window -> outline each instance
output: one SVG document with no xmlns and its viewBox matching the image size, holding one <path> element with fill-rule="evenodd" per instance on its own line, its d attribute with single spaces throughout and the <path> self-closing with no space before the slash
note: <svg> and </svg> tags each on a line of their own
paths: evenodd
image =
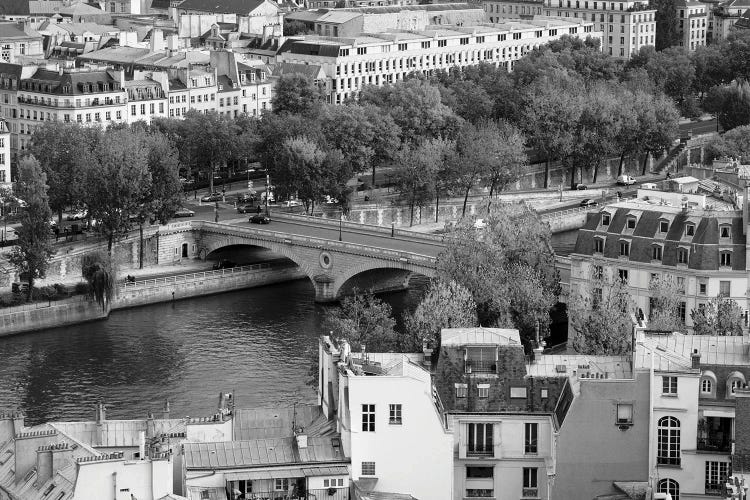
<svg viewBox="0 0 750 500">
<path fill-rule="evenodd" d="M 375 432 L 375 404 L 362 404 L 362 432 Z"/>
<path fill-rule="evenodd" d="M 695 225 L 691 223 L 687 223 L 685 227 L 685 236 L 694 236 L 695 230 Z"/>
<path fill-rule="evenodd" d="M 538 468 L 529 468 L 523 467 L 523 486 L 522 497 L 538 497 Z"/>
<path fill-rule="evenodd" d="M 705 493 L 708 495 L 721 495 L 723 492 L 723 487 L 727 480 L 729 467 L 729 462 L 706 461 L 705 466 Z"/>
<path fill-rule="evenodd" d="M 652 260 L 656 260 L 661 261 L 662 259 L 662 246 L 658 245 L 656 245 L 652 247 Z"/>
<path fill-rule="evenodd" d="M 683 323 L 685 323 L 686 319 L 686 301 L 682 301 L 678 303 L 678 315 Z"/>
<path fill-rule="evenodd" d="M 399 43 L 398 46 L 398 50 L 401 51 L 406 51 L 407 49 L 408 44 L 406 43 Z"/>
<path fill-rule="evenodd" d="M 464 38 L 460 38 L 460 45 L 465 45 L 469 44 L 469 38 L 467 37 L 462 37 Z"/>
<path fill-rule="evenodd" d="M 658 433 L 657 464 L 662 465 L 680 465 L 680 423 L 677 418 L 669 416 L 670 417 L 662 417 L 658 422 Z"/>
<path fill-rule="evenodd" d="M 476 466 L 466 466 L 466 479 L 478 479 L 493 478 L 494 474 L 494 467 Z"/>
<path fill-rule="evenodd" d="M 623 256 L 629 256 L 630 247 L 630 243 L 627 241 L 620 241 L 620 255 Z"/>
<path fill-rule="evenodd" d="M 730 238 L 730 234 L 731 234 L 729 225 L 722 225 L 720 228 L 720 237 L 723 238 Z"/>
<path fill-rule="evenodd" d="M 706 295 L 707 293 L 707 283 L 703 282 L 699 282 L 698 287 L 698 293 L 701 295 Z"/>
<path fill-rule="evenodd" d="M 662 376 L 663 394 L 666 395 L 677 395 L 677 376 Z"/>
<path fill-rule="evenodd" d="M 459 383 L 455 384 L 456 393 L 456 397 L 459 398 L 466 398 L 467 396 L 468 388 L 467 384 L 457 384 Z"/>
<path fill-rule="evenodd" d="M 720 266 L 731 266 L 731 251 L 723 251 L 721 252 L 720 253 Z"/>
<path fill-rule="evenodd" d="M 628 282 L 629 274 L 628 270 L 624 269 L 618 269 L 618 275 L 619 279 L 625 283 L 627 283 Z"/>
<path fill-rule="evenodd" d="M 478 397 L 481 399 L 485 399 L 489 397 L 489 389 L 490 385 L 488 384 L 479 384 L 477 385 L 478 393 Z"/>
<path fill-rule="evenodd" d="M 689 251 L 686 249 L 682 248 L 678 248 L 677 258 L 677 262 L 680 264 L 688 264 L 689 255 Z"/>
<path fill-rule="evenodd" d="M 712 381 L 710 378 L 704 377 L 701 381 L 701 393 L 704 394 L 710 394 L 713 392 L 712 389 L 713 386 Z"/>
<path fill-rule="evenodd" d="M 592 274 L 592 278 L 597 279 L 602 279 L 603 277 L 603 266 L 599 265 L 594 265 L 593 267 Z"/>
<path fill-rule="evenodd" d="M 723 296 L 727 297 L 731 296 L 730 290 L 731 282 L 729 281 L 720 281 L 719 294 Z"/>
<path fill-rule="evenodd" d="M 744 375 L 739 372 L 734 372 L 728 377 L 727 384 L 727 391 L 728 395 L 734 395 L 737 388 L 742 388 L 745 382 Z"/>
<path fill-rule="evenodd" d="M 201 500 L 207 500 L 210 498 L 208 490 L 201 490 L 200 496 Z"/>
<path fill-rule="evenodd" d="M 289 489 L 289 480 L 288 478 L 278 479 L 278 478 L 274 480 L 274 490 L 277 491 L 288 491 Z"/>
<path fill-rule="evenodd" d="M 389 424 L 402 425 L 402 404 L 389 404 Z"/>
<path fill-rule="evenodd" d="M 493 456 L 493 424 L 489 423 L 470 423 L 468 426 L 468 442 L 467 455 Z"/>
<path fill-rule="evenodd" d="M 617 403 L 617 425 L 633 425 L 633 403 Z"/>
<path fill-rule="evenodd" d="M 367 462 L 362 462 L 362 474 L 360 475 L 367 476 L 374 476 L 376 472 L 375 466 L 375 462 L 369 461 Z"/>
<path fill-rule="evenodd" d="M 679 485 L 676 480 L 670 479 L 663 479 L 658 482 L 657 488 L 657 492 L 662 493 L 669 493 L 672 499 L 673 500 L 679 500 Z"/>
<path fill-rule="evenodd" d="M 530 454 L 534 454 L 538 452 L 538 423 L 525 423 L 525 432 L 524 449 L 524 453 Z"/>
<path fill-rule="evenodd" d="M 548 398 L 549 392 L 549 390 L 545 388 L 542 388 L 540 392 L 540 396 L 543 400 L 544 399 Z"/>
<path fill-rule="evenodd" d="M 526 387 L 511 387 L 510 390 L 510 397 L 513 398 L 526 398 L 527 396 L 527 392 Z"/>
<path fill-rule="evenodd" d="M 626 225 L 627 229 L 634 229 L 636 225 L 636 218 L 634 217 L 628 217 L 626 221 Z"/>
<path fill-rule="evenodd" d="M 660 225 L 659 227 L 660 233 L 667 233 L 669 228 L 669 222 L 666 220 L 660 220 Z"/>
<path fill-rule="evenodd" d="M 604 241 L 602 238 L 594 238 L 594 252 L 597 253 L 603 253 Z"/>
</svg>

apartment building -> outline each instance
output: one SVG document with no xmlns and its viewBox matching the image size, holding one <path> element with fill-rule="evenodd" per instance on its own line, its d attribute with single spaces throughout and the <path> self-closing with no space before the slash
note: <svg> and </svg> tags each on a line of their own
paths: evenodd
<svg viewBox="0 0 750 500">
<path fill-rule="evenodd" d="M 677 12 L 677 30 L 679 37 L 679 46 L 691 51 L 695 50 L 699 46 L 706 45 L 709 15 L 707 5 L 703 3 L 691 0 L 678 0 L 675 5 Z"/>
<path fill-rule="evenodd" d="M 411 73 L 418 72 L 429 74 L 437 70 L 476 65 L 483 61 L 512 71 L 514 63 L 530 50 L 565 35 L 599 38 L 603 35 L 595 30 L 592 22 L 542 19 L 522 22 L 507 22 L 466 27 L 454 26 L 441 27 L 425 31 L 392 31 L 368 34 L 352 38 L 334 38 L 314 36 L 287 40 L 277 56 L 277 61 L 321 66 L 330 79 L 330 92 L 327 97 L 329 102 L 338 104 L 355 95 L 366 85 L 383 85 L 402 80 Z"/>
<path fill-rule="evenodd" d="M 522 18 L 531 19 L 541 15 L 568 19 L 572 18 L 594 23 L 594 30 L 602 32 L 602 50 L 612 56 L 619 58 L 629 58 L 643 46 L 654 45 L 656 25 L 655 17 L 656 9 L 650 9 L 647 0 L 634 0 L 615 2 L 584 0 L 559 0 L 525 1 L 513 0 L 503 1 L 489 0 L 483 2 L 486 14 L 492 23 L 503 19 Z"/>
<path fill-rule="evenodd" d="M 345 454 L 351 459 L 351 478 L 358 494 L 366 498 L 412 498 L 438 500 L 452 499 L 452 437 L 443 424 L 442 409 L 439 398 L 433 390 L 428 363 L 425 367 L 423 354 L 381 353 L 351 352 L 346 341 L 336 347 L 328 337 L 322 337 L 319 350 L 321 374 L 319 381 L 319 402 L 324 412 L 335 418 Z"/>
<path fill-rule="evenodd" d="M 645 190 L 638 190 L 637 198 L 608 205 L 595 213 L 588 214 L 585 224 L 579 231 L 575 248 L 571 256 L 571 293 L 592 293 L 592 281 L 605 274 L 614 279 L 621 279 L 627 283 L 638 315 L 648 319 L 651 307 L 649 284 L 655 277 L 668 276 L 675 280 L 680 291 L 679 314 L 690 332 L 692 327 L 691 310 L 703 307 L 712 297 L 723 295 L 736 301 L 746 311 L 748 307 L 746 293 L 748 283 L 745 224 L 742 211 L 735 208 L 734 204 L 699 194 Z"/>
<path fill-rule="evenodd" d="M 734 27 L 737 22 L 742 18 L 742 15 L 750 9 L 750 2 L 747 0 L 729 0 L 724 2 L 706 3 L 708 11 L 708 20 L 707 43 L 715 42 L 726 38 Z"/>
<path fill-rule="evenodd" d="M 11 150 L 10 146 L 11 142 L 11 135 L 10 130 L 6 121 L 0 118 L 0 184 L 6 185 L 11 182 Z"/>
<path fill-rule="evenodd" d="M 34 57 L 43 58 L 42 35 L 31 28 L 29 24 L 23 21 L 17 22 L 0 22 L 0 62 L 17 63 L 25 58 Z"/>
</svg>

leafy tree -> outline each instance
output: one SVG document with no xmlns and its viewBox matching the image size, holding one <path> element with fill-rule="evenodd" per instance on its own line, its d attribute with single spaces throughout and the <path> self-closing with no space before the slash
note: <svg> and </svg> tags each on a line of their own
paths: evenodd
<svg viewBox="0 0 750 500">
<path fill-rule="evenodd" d="M 677 331 L 685 332 L 685 323 L 680 319 L 679 310 L 680 295 L 682 291 L 674 279 L 666 276 L 662 276 L 651 280 L 649 284 L 649 289 L 651 297 L 651 311 L 649 321 L 649 328 L 654 330 Z"/>
<path fill-rule="evenodd" d="M 724 56 L 725 66 L 728 68 L 729 74 L 728 82 L 734 79 L 742 79 L 746 81 L 750 80 L 750 32 L 745 29 L 735 29 L 729 33 L 725 42 L 721 46 Z"/>
<path fill-rule="evenodd" d="M 188 158 L 206 173 L 209 181 L 209 190 L 214 191 L 214 171 L 235 156 L 238 130 L 235 121 L 214 111 L 203 113 L 197 110 L 190 110 L 185 114 L 180 130 L 184 138 L 183 146 L 189 149 Z"/>
<path fill-rule="evenodd" d="M 644 153 L 642 175 L 646 174 L 648 154 L 660 154 L 669 149 L 678 133 L 679 114 L 676 109 L 673 102 L 664 95 L 655 95 L 648 109 L 639 108 L 639 121 L 641 125 L 640 139 L 638 151 Z"/>
<path fill-rule="evenodd" d="M 297 35 L 308 34 L 310 31 L 304 23 L 299 21 L 292 21 L 284 20 L 283 27 L 283 32 L 284 36 L 292 36 Z"/>
<path fill-rule="evenodd" d="M 475 327 L 478 323 L 476 305 L 469 290 L 454 281 L 445 282 L 440 280 L 431 281 L 428 290 L 413 314 L 405 314 L 405 329 L 408 335 L 414 339 L 416 351 L 425 344 L 439 353 L 441 342 L 441 329 L 448 328 Z"/>
<path fill-rule="evenodd" d="M 699 335 L 728 335 L 739 336 L 743 334 L 743 327 L 742 308 L 733 300 L 723 295 L 720 295 L 713 298 L 703 307 L 691 310 L 691 316 L 694 326 L 693 325 L 694 334 Z"/>
<path fill-rule="evenodd" d="M 712 44 L 698 46 L 690 55 L 691 62 L 695 70 L 695 78 L 693 82 L 693 88 L 702 98 L 707 91 L 715 86 L 729 82 L 732 78 L 730 74 L 725 54 L 722 49 L 722 45 Z"/>
<path fill-rule="evenodd" d="M 401 165 L 398 171 L 396 182 L 401 200 L 406 202 L 410 209 L 410 227 L 414 221 L 414 207 L 422 207 L 432 200 L 435 193 L 435 181 L 438 169 L 442 159 L 442 150 L 433 146 L 432 141 L 424 141 L 417 145 L 405 144 L 401 150 L 397 163 Z"/>
<path fill-rule="evenodd" d="M 679 47 L 671 47 L 659 52 L 653 53 L 648 59 L 644 67 L 657 87 L 679 104 L 692 94 L 695 77 L 695 69 L 686 50 Z"/>
<path fill-rule="evenodd" d="M 323 99 L 323 95 L 321 90 L 315 83 L 313 79 L 298 73 L 294 73 L 281 76 L 277 82 L 272 100 L 272 109 L 275 114 L 283 114 L 287 113 L 296 114 L 312 114 L 318 111 Z"/>
<path fill-rule="evenodd" d="M 724 130 L 730 130 L 737 127 L 750 124 L 750 84 L 745 81 L 741 82 L 734 82 L 726 86 L 715 87 L 710 90 L 705 100 L 704 106 L 706 110 L 717 115 L 717 119 Z"/>
<path fill-rule="evenodd" d="M 679 33 L 677 29 L 678 15 L 676 5 L 676 0 L 652 0 L 648 8 L 656 9 L 656 31 L 655 46 L 656 50 L 662 50 L 679 44 Z"/>
<path fill-rule="evenodd" d="M 556 301 L 560 292 L 559 279 L 554 268 L 554 252 L 551 248 L 549 227 L 522 205 L 493 206 L 487 218 L 488 226 L 485 230 L 477 230 L 469 223 L 460 224 L 447 240 L 446 249 L 438 256 L 438 277 L 445 281 L 455 281 L 470 291 L 476 304 L 479 323 L 488 326 L 517 327 L 527 345 L 533 339 L 537 320 L 544 332 L 549 326 L 549 311 Z"/>
<path fill-rule="evenodd" d="M 606 273 L 591 280 L 589 288 L 573 294 L 569 308 L 570 325 L 575 333 L 569 342 L 571 347 L 580 354 L 599 355 L 619 355 L 631 352 L 632 321 L 631 317 L 633 306 L 627 285 L 621 279 L 614 279 Z"/>
<path fill-rule="evenodd" d="M 466 120 L 474 123 L 492 118 L 494 105 L 493 101 L 486 90 L 476 83 L 470 80 L 462 80 L 456 82 L 448 88 L 449 93 L 452 98 L 449 105 L 457 115 Z"/>
<path fill-rule="evenodd" d="M 49 239 L 51 210 L 48 204 L 46 176 L 39 163 L 34 157 L 30 156 L 22 159 L 19 165 L 18 180 L 15 186 L 15 195 L 25 202 L 25 207 L 21 212 L 20 218 L 21 224 L 17 232 L 18 236 L 17 244 L 13 249 L 9 257 L 9 262 L 24 276 L 28 284 L 27 301 L 31 301 L 34 283 L 36 279 L 45 277 L 48 264 L 52 251 Z"/>
<path fill-rule="evenodd" d="M 750 160 L 750 125 L 747 125 L 734 128 L 719 136 L 714 137 L 707 145 L 708 158 L 711 159 L 722 157 L 731 157 L 739 159 L 746 163 Z"/>
<path fill-rule="evenodd" d="M 501 121 L 497 123 L 491 122 L 496 126 L 497 132 L 496 148 L 494 150 L 497 154 L 495 162 L 490 162 L 485 183 L 489 188 L 490 204 L 494 194 L 500 191 L 519 178 L 521 167 L 527 163 L 525 144 L 525 138 L 518 128 L 506 121 Z"/>
<path fill-rule="evenodd" d="M 314 202 L 322 197 L 323 186 L 321 186 L 322 176 L 321 167 L 325 158 L 325 152 L 321 150 L 315 141 L 303 136 L 286 138 L 282 144 L 281 156 L 283 160 L 278 164 L 275 180 L 278 194 L 283 198 L 298 196 L 304 203 L 307 211 L 314 206 Z"/>
<path fill-rule="evenodd" d="M 147 151 L 142 135 L 128 130 L 107 130 L 103 135 L 94 152 L 95 162 L 85 173 L 87 185 L 97 187 L 87 192 L 85 200 L 90 216 L 99 222 L 98 227 L 107 239 L 109 255 L 111 255 L 113 244 L 126 234 L 130 227 L 130 217 L 138 215 L 144 196 L 151 187 L 151 175 L 148 169 Z"/>
<path fill-rule="evenodd" d="M 370 293 L 366 294 L 356 294 L 341 301 L 341 307 L 328 309 L 324 322 L 326 328 L 330 330 L 334 338 L 347 340 L 353 350 L 360 350 L 364 345 L 369 352 L 384 352 L 400 350 L 402 341 L 395 331 L 395 321 L 392 316 L 391 307 Z"/>
<path fill-rule="evenodd" d="M 116 270 L 112 260 L 111 254 L 106 254 L 102 252 L 92 252 L 83 256 L 82 263 L 82 274 L 89 286 L 89 293 L 102 308 L 106 310 L 113 297 L 114 293 L 116 277 Z"/>
<path fill-rule="evenodd" d="M 94 130 L 74 123 L 52 122 L 48 121 L 37 127 L 34 133 L 30 147 L 30 153 L 37 159 L 46 175 L 49 186 L 48 194 L 50 207 L 58 217 L 58 222 L 62 221 L 62 212 L 68 207 L 79 203 L 85 190 L 82 176 L 91 160 L 90 152 L 95 144 L 96 140 L 96 134 Z"/>
</svg>

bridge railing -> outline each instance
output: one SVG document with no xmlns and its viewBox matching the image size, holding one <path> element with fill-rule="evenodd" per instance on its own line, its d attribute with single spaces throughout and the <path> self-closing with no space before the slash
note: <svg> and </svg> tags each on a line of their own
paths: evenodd
<svg viewBox="0 0 750 500">
<path fill-rule="evenodd" d="M 223 269 L 200 272 L 166 276 L 130 282 L 123 282 L 119 284 L 119 288 L 123 291 L 136 288 L 182 283 L 203 279 L 217 278 L 223 276 L 228 276 L 271 269 L 284 259 L 276 261 Z"/>
<path fill-rule="evenodd" d="M 583 212 L 587 212 L 596 210 L 600 207 L 596 206 L 589 206 L 585 207 L 576 207 L 563 210 L 559 211 L 544 213 L 539 216 L 542 220 L 556 219 L 566 217 L 566 216 L 579 214 Z"/>
<path fill-rule="evenodd" d="M 340 221 L 336 218 L 325 218 L 301 214 L 275 213 L 271 216 L 276 219 L 305 222 L 334 228 L 338 228 L 341 223 L 342 228 L 357 230 L 365 230 L 370 232 L 374 232 L 390 236 L 392 229 L 387 226 L 382 226 L 370 224 L 365 224 L 347 220 Z M 395 228 L 392 233 L 396 236 L 440 243 L 444 242 L 444 235 L 424 233 L 400 228 Z"/>
<path fill-rule="evenodd" d="M 397 260 L 401 262 L 421 265 L 427 267 L 435 267 L 436 258 L 432 256 L 377 247 L 368 245 L 337 241 L 321 238 L 290 234 L 266 229 L 236 226 L 228 224 L 203 221 L 190 221 L 182 224 L 190 224 L 192 229 L 220 229 L 221 234 L 243 237 L 250 235 L 256 238 L 267 239 L 279 243 L 292 245 L 309 246 L 334 250 L 338 249 L 357 254 L 380 257 L 389 260 Z M 184 226 L 179 230 L 185 230 Z"/>
</svg>

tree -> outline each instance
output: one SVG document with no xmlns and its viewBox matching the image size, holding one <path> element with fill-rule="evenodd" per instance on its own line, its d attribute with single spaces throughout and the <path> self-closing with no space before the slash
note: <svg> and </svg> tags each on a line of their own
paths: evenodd
<svg viewBox="0 0 750 500">
<path fill-rule="evenodd" d="M 493 101 L 485 89 L 476 83 L 470 80 L 460 80 L 451 85 L 448 90 L 452 97 L 450 106 L 456 114 L 465 120 L 476 123 L 482 120 L 487 120 L 492 118 L 493 112 Z"/>
<path fill-rule="evenodd" d="M 48 204 L 46 176 L 39 163 L 32 155 L 21 160 L 19 165 L 18 180 L 15 186 L 15 195 L 26 203 L 20 215 L 21 226 L 17 231 L 18 236 L 17 243 L 9 257 L 10 262 L 26 280 L 28 284 L 27 301 L 31 301 L 34 283 L 36 279 L 45 277 L 48 264 L 52 251 L 49 239 L 51 210 Z"/>
<path fill-rule="evenodd" d="M 214 172 L 235 155 L 238 132 L 237 124 L 230 118 L 213 111 L 202 113 L 197 110 L 189 110 L 184 116 L 183 123 L 180 130 L 184 137 L 184 142 L 183 146 L 188 148 L 190 161 L 194 162 L 198 167 L 203 169 L 209 181 L 209 188 L 212 193 L 214 189 Z"/>
<path fill-rule="evenodd" d="M 414 211 L 415 207 L 421 208 L 431 201 L 435 193 L 435 182 L 439 166 L 442 161 L 442 152 L 438 147 L 434 147 L 431 141 L 424 141 L 417 145 L 405 144 L 401 150 L 396 162 L 400 165 L 396 179 L 396 184 L 401 200 L 406 202 L 410 209 L 410 227 L 414 221 Z"/>
<path fill-rule="evenodd" d="M 656 50 L 661 50 L 679 44 L 679 33 L 677 29 L 678 15 L 675 0 L 651 0 L 649 8 L 656 10 L 656 35 L 655 46 Z"/>
<path fill-rule="evenodd" d="M 46 175 L 49 187 L 48 194 L 50 207 L 61 222 L 63 211 L 68 207 L 80 203 L 85 190 L 82 176 L 91 160 L 91 153 L 96 141 L 96 134 L 94 130 L 72 123 L 67 123 L 55 121 L 48 121 L 36 128 L 30 146 L 30 152 L 40 164 Z"/>
<path fill-rule="evenodd" d="M 719 136 L 714 137 L 707 145 L 708 158 L 713 159 L 721 157 L 730 157 L 739 159 L 746 163 L 750 160 L 750 126 L 746 125 L 735 128 Z"/>
<path fill-rule="evenodd" d="M 105 254 L 102 252 L 92 252 L 83 256 L 82 263 L 82 275 L 89 286 L 89 294 L 105 311 L 112 299 L 114 292 L 116 277 L 116 271 L 110 254 Z"/>
<path fill-rule="evenodd" d="M 537 321 L 543 333 L 549 329 L 549 309 L 555 304 L 560 292 L 559 278 L 554 267 L 554 253 L 552 249 L 549 227 L 523 205 L 493 206 L 487 218 L 487 229 L 477 230 L 469 223 L 460 224 L 446 239 L 446 248 L 438 257 L 437 265 L 439 278 L 446 282 L 455 281 L 470 291 L 476 304 L 479 323 L 488 326 L 513 327 L 518 328 L 527 347 L 534 338 Z"/>
<path fill-rule="evenodd" d="M 664 95 L 655 95 L 651 104 L 647 109 L 639 108 L 639 122 L 641 126 L 639 148 L 644 154 L 642 175 L 646 175 L 647 161 L 650 154 L 660 154 L 670 148 L 678 133 L 679 114 L 676 109 L 673 102 Z"/>
<path fill-rule="evenodd" d="M 151 187 L 151 176 L 148 169 L 147 150 L 144 143 L 143 135 L 126 130 L 109 130 L 104 132 L 94 153 L 95 162 L 85 173 L 87 185 L 97 187 L 88 191 L 85 199 L 90 217 L 98 221 L 98 228 L 106 236 L 108 253 L 111 255 L 113 244 L 126 234 L 131 225 L 130 218 L 138 215 L 144 196 Z"/>
<path fill-rule="evenodd" d="M 651 297 L 651 311 L 648 325 L 650 329 L 657 330 L 685 332 L 685 325 L 680 317 L 679 310 L 680 295 L 682 291 L 675 279 L 665 276 L 652 279 L 649 284 L 649 289 Z"/>
<path fill-rule="evenodd" d="M 278 163 L 275 180 L 277 192 L 282 198 L 290 198 L 296 196 L 302 200 L 308 213 L 313 209 L 315 202 L 323 197 L 325 189 L 322 168 L 326 155 L 324 151 L 320 149 L 316 142 L 304 136 L 286 138 L 282 145 L 281 157 L 284 159 Z"/>
<path fill-rule="evenodd" d="M 717 119 L 724 130 L 730 130 L 737 127 L 750 124 L 750 84 L 745 81 L 740 82 L 734 82 L 728 85 L 716 87 L 710 89 L 704 103 L 705 109 L 717 115 Z"/>
<path fill-rule="evenodd" d="M 323 95 L 321 90 L 313 79 L 299 73 L 282 75 L 277 82 L 272 100 L 272 109 L 275 114 L 313 114 L 317 112 L 322 102 Z"/>
<path fill-rule="evenodd" d="M 627 283 L 603 273 L 599 276 L 595 276 L 592 280 L 589 288 L 573 295 L 569 308 L 570 325 L 575 334 L 569 342 L 571 347 L 580 354 L 597 355 L 622 355 L 631 352 L 632 321 L 631 317 L 633 306 Z"/>
<path fill-rule="evenodd" d="M 405 329 L 408 335 L 414 339 L 414 346 L 416 350 L 421 350 L 422 344 L 434 349 L 434 352 L 439 352 L 441 344 L 441 329 L 447 328 L 475 327 L 478 323 L 476 305 L 469 290 L 454 281 L 447 282 L 439 280 L 431 281 L 428 290 L 413 314 L 405 315 Z"/>
<path fill-rule="evenodd" d="M 671 47 L 659 52 L 653 53 L 648 59 L 644 67 L 658 88 L 674 100 L 679 105 L 691 94 L 695 78 L 695 69 L 686 50 L 679 47 Z"/>
<path fill-rule="evenodd" d="M 691 311 L 691 316 L 693 323 L 694 335 L 723 335 L 741 336 L 743 333 L 743 327 L 742 308 L 733 300 L 723 295 L 719 295 L 711 299 L 704 307 L 700 307 Z"/>
<path fill-rule="evenodd" d="M 332 308 L 327 311 L 324 323 L 327 329 L 331 331 L 334 338 L 347 340 L 353 350 L 359 350 L 364 347 L 371 352 L 385 352 L 390 351 L 405 352 L 400 349 L 402 341 L 395 332 L 395 321 L 392 316 L 391 307 L 370 293 L 365 294 L 358 294 L 342 299 L 340 308 Z"/>
<path fill-rule="evenodd" d="M 727 83 L 732 79 L 728 69 L 728 64 L 722 45 L 718 44 L 711 44 L 709 45 L 699 45 L 690 55 L 691 62 L 695 70 L 695 78 L 693 82 L 693 88 L 702 98 L 709 89 L 715 86 Z"/>
<path fill-rule="evenodd" d="M 496 161 L 489 163 L 485 185 L 489 186 L 489 196 L 488 207 L 491 203 L 493 195 L 500 191 L 519 178 L 520 170 L 527 162 L 525 143 L 525 138 L 518 128 L 504 120 L 496 123 L 497 135 L 498 140 L 495 144 Z"/>
</svg>

